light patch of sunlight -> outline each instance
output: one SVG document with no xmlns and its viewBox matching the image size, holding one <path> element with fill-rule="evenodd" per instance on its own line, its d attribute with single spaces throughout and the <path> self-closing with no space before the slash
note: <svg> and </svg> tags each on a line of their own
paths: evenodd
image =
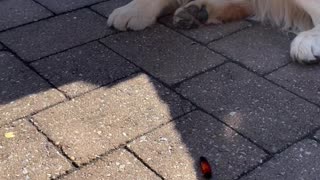
<svg viewBox="0 0 320 180">
<path fill-rule="evenodd" d="M 243 118 L 242 114 L 239 112 L 230 112 L 229 114 L 224 117 L 224 121 L 226 122 L 234 128 L 236 129 L 240 127 L 242 122 Z M 224 130 L 224 134 L 226 137 L 230 137 L 230 138 L 234 135 L 234 131 L 230 128 L 229 127 L 225 126 Z"/>
<path fill-rule="evenodd" d="M 63 147 L 66 153 L 77 162 L 82 163 L 94 158 L 114 148 L 171 120 L 172 119 L 170 109 L 167 103 L 163 101 L 161 96 L 167 94 L 158 90 L 147 75 L 141 74 L 129 78 L 111 86 L 107 86 L 99 88 L 67 102 L 58 105 L 35 115 L 34 119 L 40 128 L 51 137 L 54 141 L 67 146 Z"/>
<path fill-rule="evenodd" d="M 29 94 L 23 97 L 19 97 L 18 99 L 14 99 L 10 102 L 0 104 L 0 125 L 6 124 L 10 121 L 26 116 L 32 113 L 33 112 L 38 111 L 53 104 L 55 104 L 64 100 L 65 99 L 63 95 L 56 90 L 54 89 L 47 89 L 47 90 L 35 93 L 36 94 Z"/>
</svg>

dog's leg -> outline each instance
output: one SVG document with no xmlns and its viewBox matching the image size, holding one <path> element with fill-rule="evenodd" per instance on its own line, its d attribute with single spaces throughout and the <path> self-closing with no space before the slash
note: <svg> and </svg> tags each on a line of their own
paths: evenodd
<svg viewBox="0 0 320 180">
<path fill-rule="evenodd" d="M 190 28 L 197 27 L 201 24 L 216 24 L 233 21 L 243 19 L 251 15 L 252 15 L 253 11 L 249 0 L 194 0 L 176 10 L 173 18 L 173 22 L 175 26 L 186 29 Z"/>
<path fill-rule="evenodd" d="M 300 33 L 294 40 L 291 45 L 291 57 L 296 61 L 303 63 L 309 64 L 316 63 L 320 61 L 320 0 L 295 0 L 298 6 L 299 6 L 305 10 L 311 17 L 313 21 L 315 27 L 313 29 Z"/>
<path fill-rule="evenodd" d="M 133 0 L 128 4 L 122 7 L 115 9 L 111 14 L 108 19 L 108 25 L 122 31 L 131 30 L 141 30 L 153 24 L 159 16 L 164 14 L 171 13 L 178 7 L 182 0 Z"/>
</svg>

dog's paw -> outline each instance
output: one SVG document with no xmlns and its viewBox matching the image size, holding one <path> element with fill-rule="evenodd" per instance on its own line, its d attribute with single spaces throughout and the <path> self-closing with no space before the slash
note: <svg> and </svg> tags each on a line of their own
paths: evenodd
<svg viewBox="0 0 320 180">
<path fill-rule="evenodd" d="M 149 6 L 142 1 L 135 1 L 135 0 L 122 7 L 115 9 L 111 14 L 108 19 L 108 25 L 117 29 L 121 31 L 132 30 L 141 30 L 153 24 L 156 20 L 157 16 L 156 9 L 151 9 L 156 7 Z"/>
<path fill-rule="evenodd" d="M 208 19 L 208 13 L 205 7 L 191 2 L 192 3 L 188 4 L 187 5 L 176 10 L 176 11 L 173 17 L 173 25 L 178 28 L 185 29 L 195 28 L 202 24 L 206 23 L 206 22 Z"/>
<path fill-rule="evenodd" d="M 315 29 L 303 32 L 298 35 L 293 41 L 291 45 L 291 56 L 294 61 L 305 64 L 310 64 L 319 63 L 320 61 L 320 28 L 316 29 L 315 27 Z"/>
</svg>

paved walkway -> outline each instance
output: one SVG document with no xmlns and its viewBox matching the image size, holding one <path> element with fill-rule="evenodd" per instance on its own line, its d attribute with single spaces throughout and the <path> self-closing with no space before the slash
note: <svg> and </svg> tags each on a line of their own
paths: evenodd
<svg viewBox="0 0 320 180">
<path fill-rule="evenodd" d="M 240 179 L 245 180 L 303 179 L 310 180 L 320 179 L 320 131 L 316 132 L 320 126 L 320 66 L 303 66 L 291 63 L 288 53 L 291 37 L 272 28 L 246 21 L 185 31 L 172 28 L 170 17 L 163 18 L 153 27 L 140 32 L 118 32 L 107 27 L 106 20 L 112 9 L 128 2 L 113 0 L 1 0 L 0 5 L 0 180 L 31 179 L 92 179 L 178 179 L 187 180 L 200 179 L 198 161 L 200 156 L 206 156 L 213 168 L 213 179 L 220 180 Z"/>
</svg>

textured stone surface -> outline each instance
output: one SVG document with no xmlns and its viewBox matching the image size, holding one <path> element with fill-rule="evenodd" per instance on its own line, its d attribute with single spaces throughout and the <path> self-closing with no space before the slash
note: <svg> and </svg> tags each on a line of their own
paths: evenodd
<svg viewBox="0 0 320 180">
<path fill-rule="evenodd" d="M 306 179 L 310 180 L 319 178 L 320 170 L 320 148 L 318 143 L 314 141 L 310 140 L 304 140 L 286 150 L 286 151 L 276 156 L 261 167 L 252 172 L 249 176 L 240 179 L 243 180 L 266 180 L 275 179 L 279 180 Z"/>
<path fill-rule="evenodd" d="M 314 134 L 314 138 L 318 139 L 319 141 L 320 139 L 320 130 L 319 130 Z"/>
<path fill-rule="evenodd" d="M 28 68 L 11 54 L 7 52 L 0 52 L 0 117 L 0 126 L 10 121 L 30 114 L 31 113 L 57 103 L 64 100 L 64 96 L 59 92 L 57 90 L 53 89 L 42 79 Z"/>
<path fill-rule="evenodd" d="M 288 36 L 279 32 L 279 31 L 273 29 L 268 26 L 262 26 L 258 25 L 254 27 L 237 33 L 236 33 L 221 40 L 214 42 L 209 45 L 210 48 L 215 50 L 226 55 L 234 60 L 238 61 L 242 63 L 254 71 L 263 74 L 271 71 L 283 65 L 284 65 L 290 61 L 289 51 L 291 38 Z"/>
<path fill-rule="evenodd" d="M 1 1 L 0 2 L 0 31 L 20 25 L 34 21 L 44 18 L 48 17 L 48 16 L 52 15 L 51 13 L 41 6 L 37 4 L 31 0 L 3 0 Z"/>
<path fill-rule="evenodd" d="M 52 11 L 56 13 L 59 13 L 72 10 L 75 9 L 85 6 L 87 6 L 104 0 L 35 0 L 37 1 Z"/>
<path fill-rule="evenodd" d="M 293 63 L 267 76 L 267 78 L 286 88 L 295 93 L 308 99 L 309 100 L 319 104 L 320 106 L 320 66 L 304 66 Z"/>
<path fill-rule="evenodd" d="M 122 58 L 106 48 L 97 42 L 93 42 L 67 51 L 32 63 L 32 66 L 57 87 L 61 90 L 65 92 L 70 96 L 75 96 L 111 82 L 129 75 L 138 70 L 137 68 Z"/>
<path fill-rule="evenodd" d="M 128 145 L 141 158 L 154 169 L 167 179 L 198 179 L 202 176 L 198 169 L 198 161 L 201 155 L 206 157 L 212 166 L 213 172 L 213 179 L 234 179 L 243 172 L 258 164 L 265 156 L 264 152 L 243 138 L 231 129 L 206 114 L 196 111 L 181 118 L 153 132 L 134 141 Z"/>
<path fill-rule="evenodd" d="M 142 32 L 133 32 L 117 34 L 103 39 L 102 42 L 149 72 L 160 79 L 169 84 L 174 84 L 184 79 L 202 71 L 220 64 L 225 60 L 223 58 L 204 47 L 196 43 L 161 25 L 156 25 Z"/>
<path fill-rule="evenodd" d="M 250 138 L 270 151 L 275 152 L 285 147 L 292 142 L 312 131 L 315 127 L 320 125 L 319 116 L 320 118 L 320 110 L 315 106 L 282 89 L 234 64 L 227 64 L 214 71 L 206 73 L 182 84 L 179 89 L 182 94 L 203 108 L 212 113 L 231 126 Z"/>
<path fill-rule="evenodd" d="M 145 75 L 137 75 L 126 80 L 111 87 L 100 88 L 70 102 L 65 103 L 37 114 L 34 118 L 39 127 L 54 140 L 56 144 L 59 144 L 66 153 L 79 164 L 87 162 L 91 159 L 112 149 L 139 135 L 151 130 L 163 123 L 167 122 L 171 119 L 190 111 L 191 105 L 152 80 Z"/>
<path fill-rule="evenodd" d="M 84 179 L 88 180 L 97 179 L 130 179 L 157 180 L 161 180 L 156 175 L 145 166 L 136 158 L 131 154 L 125 150 L 120 149 L 99 160 L 95 163 L 81 169 L 81 170 L 73 172 L 73 173 L 61 179 L 70 180 L 75 180 Z"/>
<path fill-rule="evenodd" d="M 106 19 L 87 9 L 81 10 L 59 16 L 54 17 L 45 21 L 38 22 L 12 30 L 0 34 L 0 41 L 2 42 L 19 54 L 23 59 L 29 61 L 37 59 L 69 48 L 96 39 L 100 38 L 113 32 L 107 26 Z"/>
<path fill-rule="evenodd" d="M 125 5 L 129 3 L 130 2 L 132 1 L 130 0 L 112 0 L 104 2 L 91 6 L 92 9 L 107 17 L 111 14 L 113 10 L 117 8 Z"/>
<path fill-rule="evenodd" d="M 198 28 L 186 30 L 180 29 L 174 29 L 185 35 L 202 43 L 206 44 L 210 42 L 224 37 L 240 30 L 252 26 L 249 22 L 245 21 L 235 21 L 237 22 L 233 22 L 219 25 L 209 25 Z M 174 28 L 172 21 L 172 16 L 168 16 L 161 18 L 160 21 L 161 22 L 172 28 Z"/>
<path fill-rule="evenodd" d="M 49 179 L 49 177 L 53 177 L 63 173 L 68 170 L 72 168 L 70 163 L 60 154 L 52 144 L 48 142 L 44 136 L 37 132 L 36 128 L 35 128 L 29 123 L 25 120 L 20 120 L 0 128 L 0 180 L 25 179 Z"/>
</svg>

